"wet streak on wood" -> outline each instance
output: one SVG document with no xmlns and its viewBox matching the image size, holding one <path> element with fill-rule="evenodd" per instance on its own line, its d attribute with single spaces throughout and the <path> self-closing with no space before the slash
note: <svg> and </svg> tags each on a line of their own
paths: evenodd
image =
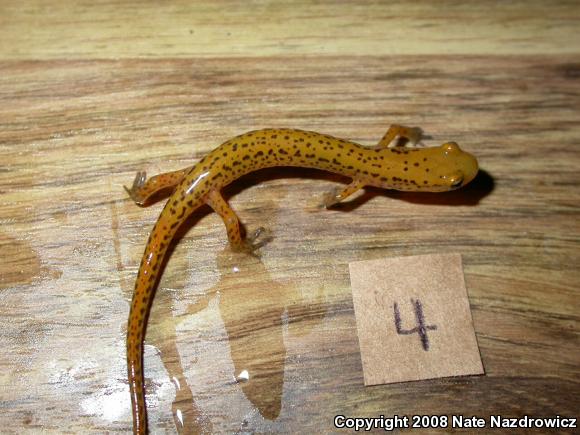
<svg viewBox="0 0 580 435">
<path fill-rule="evenodd" d="M 4 241 L 27 251 L 11 257 L 11 272 L 3 275 L 0 311 L 0 370 L 3 374 L 1 424 L 7 431 L 42 427 L 76 431 L 129 430 L 130 424 L 124 378 L 124 329 L 135 275 L 144 244 L 162 205 L 143 209 L 131 204 L 121 186 L 130 183 L 138 169 L 150 174 L 183 168 L 225 140 L 244 131 L 270 126 L 310 129 L 374 145 L 392 122 L 421 126 L 432 137 L 429 146 L 453 139 L 478 157 L 484 173 L 465 189 L 440 196 L 371 191 L 333 211 L 321 211 L 322 194 L 347 180 L 313 171 L 275 169 L 249 175 L 225 192 L 249 231 L 265 224 L 275 239 L 262 250 L 262 261 L 231 259 L 222 251 L 227 239 L 220 219 L 206 210 L 193 217 L 194 228 L 184 230 L 165 271 L 153 310 L 147 344 L 161 350 L 160 356 L 149 346 L 145 355 L 151 429 L 175 431 L 174 414 L 178 409 L 210 431 L 238 431 L 247 415 L 252 415 L 243 428 L 263 432 L 257 410 L 267 418 L 268 429 L 299 432 L 331 428 L 333 415 L 442 414 L 574 415 L 579 407 L 579 217 L 580 65 L 574 56 L 491 57 L 361 57 L 96 61 L 0 62 L 0 216 Z M 439 252 L 462 252 L 476 331 L 486 372 L 485 377 L 450 379 L 364 389 L 347 270 L 348 261 Z M 231 378 L 246 366 L 259 375 L 254 383 L 235 385 Z M 127 408 L 115 414 L 103 407 L 111 397 Z M 184 385 L 173 404 L 174 378 Z M 234 264 L 244 268 L 232 274 Z"/>
</svg>

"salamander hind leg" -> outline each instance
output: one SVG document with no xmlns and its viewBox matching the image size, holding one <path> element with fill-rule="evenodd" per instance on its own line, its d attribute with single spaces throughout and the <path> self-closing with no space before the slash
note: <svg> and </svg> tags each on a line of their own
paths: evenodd
<svg viewBox="0 0 580 435">
<path fill-rule="evenodd" d="M 167 193 L 167 197 L 175 187 L 175 186 L 181 182 L 184 176 L 188 173 L 191 168 L 187 168 L 181 170 L 164 173 L 154 176 L 147 180 L 146 171 L 138 172 L 137 173 L 132 186 L 130 189 L 125 186 L 124 187 L 134 202 L 139 205 L 143 205 L 156 194 L 158 194 L 160 200 L 162 196 L 161 193 Z"/>
<path fill-rule="evenodd" d="M 266 244 L 271 238 L 268 231 L 261 227 L 248 237 L 244 237 L 242 228 L 238 217 L 229 205 L 224 199 L 220 192 L 216 190 L 212 190 L 209 194 L 206 202 L 222 219 L 226 228 L 229 242 L 233 251 L 243 251 L 252 252 Z"/>
</svg>

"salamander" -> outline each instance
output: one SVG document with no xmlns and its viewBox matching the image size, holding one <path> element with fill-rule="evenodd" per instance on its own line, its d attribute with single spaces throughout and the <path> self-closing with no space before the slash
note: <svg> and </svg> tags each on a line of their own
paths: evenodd
<svg viewBox="0 0 580 435">
<path fill-rule="evenodd" d="M 147 419 L 144 387 L 143 350 L 147 321 L 161 268 L 169 246 L 179 227 L 193 211 L 206 203 L 223 219 L 231 248 L 235 250 L 253 250 L 256 241 L 243 236 L 238 217 L 221 195 L 221 189 L 245 174 L 267 167 L 290 166 L 321 169 L 349 177 L 352 181 L 347 185 L 324 196 L 324 205 L 329 208 L 367 186 L 406 191 L 444 192 L 459 188 L 470 182 L 478 173 L 478 163 L 474 156 L 461 150 L 455 142 L 449 142 L 437 147 L 424 148 L 390 145 L 398 136 L 415 143 L 420 139 L 421 129 L 392 125 L 376 146 L 366 147 L 351 141 L 314 132 L 291 129 L 265 129 L 248 132 L 228 140 L 189 168 L 158 175 L 147 180 L 145 172 L 138 172 L 131 189 L 125 188 L 135 203 L 143 205 L 158 192 L 173 190 L 149 236 L 139 268 L 129 314 L 126 339 L 128 375 L 131 397 L 134 434 L 147 434 Z"/>
</svg>

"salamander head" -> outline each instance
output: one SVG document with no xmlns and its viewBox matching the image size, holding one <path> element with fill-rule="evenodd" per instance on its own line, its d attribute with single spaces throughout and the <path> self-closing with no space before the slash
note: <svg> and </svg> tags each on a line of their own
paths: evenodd
<svg viewBox="0 0 580 435">
<path fill-rule="evenodd" d="M 424 169 L 429 169 L 428 175 L 423 182 L 424 190 L 429 191 L 448 191 L 457 189 L 467 184 L 473 180 L 478 172 L 478 164 L 476 158 L 472 155 L 461 150 L 457 143 L 453 142 L 448 142 L 438 147 L 432 149 L 432 157 L 424 163 L 432 162 Z"/>
<path fill-rule="evenodd" d="M 405 149 L 401 150 L 385 149 L 384 153 L 396 154 L 397 165 L 386 168 L 385 174 L 379 187 L 390 188 L 406 191 L 444 192 L 457 189 L 465 185 L 474 179 L 478 171 L 478 164 L 476 158 L 470 154 L 461 150 L 455 142 L 448 142 L 438 147 L 418 149 Z"/>
</svg>

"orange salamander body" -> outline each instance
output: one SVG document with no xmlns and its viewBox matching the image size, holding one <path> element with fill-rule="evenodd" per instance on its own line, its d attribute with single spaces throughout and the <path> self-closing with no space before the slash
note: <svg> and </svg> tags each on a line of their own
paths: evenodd
<svg viewBox="0 0 580 435">
<path fill-rule="evenodd" d="M 225 142 L 192 167 L 156 176 L 146 180 L 145 173 L 138 173 L 132 188 L 127 190 L 136 203 L 142 205 L 155 193 L 172 187 L 173 191 L 150 234 L 139 269 L 129 315 L 126 340 L 128 373 L 131 396 L 134 434 L 147 434 L 147 419 L 144 388 L 143 349 L 146 325 L 161 267 L 169 246 L 179 226 L 200 206 L 207 204 L 223 218 L 231 248 L 236 250 L 251 249 L 250 243 L 243 238 L 238 217 L 221 195 L 221 189 L 243 175 L 262 168 L 281 166 L 294 166 L 320 169 L 350 177 L 353 181 L 343 188 L 325 196 L 324 203 L 328 208 L 367 186 L 406 191 L 420 191 L 437 192 L 453 190 L 470 182 L 478 172 L 477 160 L 471 154 L 463 152 L 454 141 L 430 148 L 388 146 L 397 136 L 418 142 L 421 130 L 393 125 L 375 147 L 365 147 L 353 142 L 314 132 L 290 129 L 265 129 L 246 133 Z"/>
</svg>

